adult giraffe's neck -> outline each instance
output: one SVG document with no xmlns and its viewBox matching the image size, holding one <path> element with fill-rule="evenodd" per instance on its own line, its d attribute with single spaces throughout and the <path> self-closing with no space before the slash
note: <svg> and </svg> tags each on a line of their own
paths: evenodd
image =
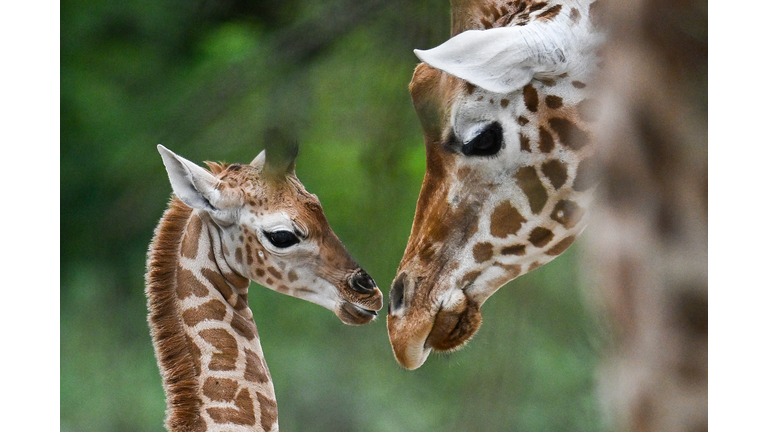
<svg viewBox="0 0 768 432">
<path fill-rule="evenodd" d="M 256 327 L 247 302 L 248 280 L 232 271 L 225 259 L 219 232 L 207 216 L 199 214 L 174 198 L 156 230 L 148 258 L 147 290 L 150 329 L 168 404 L 166 427 L 171 431 L 217 431 L 222 430 L 277 431 L 277 411 L 273 386 L 263 355 Z"/>
</svg>

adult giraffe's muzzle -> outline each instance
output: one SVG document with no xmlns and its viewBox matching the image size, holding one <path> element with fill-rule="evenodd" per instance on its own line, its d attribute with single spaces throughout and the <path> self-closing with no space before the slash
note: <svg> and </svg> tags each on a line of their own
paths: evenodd
<svg viewBox="0 0 768 432">
<path fill-rule="evenodd" d="M 432 351 L 451 351 L 460 347 L 470 339 L 480 327 L 482 321 L 479 303 L 467 296 L 465 291 L 460 289 L 445 289 L 438 285 L 441 281 L 432 282 L 437 274 L 430 277 L 410 277 L 407 271 L 402 271 L 395 280 L 390 291 L 387 324 L 390 341 L 395 357 L 402 366 L 408 369 L 416 369 L 424 363 Z M 431 287 L 424 283 L 433 283 Z"/>
</svg>

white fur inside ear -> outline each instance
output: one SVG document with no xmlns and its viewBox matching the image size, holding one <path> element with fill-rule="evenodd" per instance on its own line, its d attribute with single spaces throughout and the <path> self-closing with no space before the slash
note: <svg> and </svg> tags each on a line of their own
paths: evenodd
<svg viewBox="0 0 768 432">
<path fill-rule="evenodd" d="M 417 57 L 428 65 L 460 78 L 489 91 L 499 93 L 509 93 L 524 87 L 538 72 L 556 75 L 566 71 L 575 35 L 561 18 L 545 23 L 534 23 L 524 26 L 504 27 L 485 30 L 469 30 L 455 36 L 436 48 L 424 51 L 414 50 Z"/>
<path fill-rule="evenodd" d="M 169 150 L 162 145 L 158 145 L 158 150 L 162 157 L 165 166 L 174 192 L 184 203 L 192 208 L 209 211 L 216 211 L 216 203 L 220 194 L 216 187 L 219 181 L 211 174 L 202 168 Z"/>
</svg>

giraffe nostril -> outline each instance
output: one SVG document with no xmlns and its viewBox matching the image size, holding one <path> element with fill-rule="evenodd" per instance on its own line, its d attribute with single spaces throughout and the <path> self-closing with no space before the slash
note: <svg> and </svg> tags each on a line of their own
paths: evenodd
<svg viewBox="0 0 768 432">
<path fill-rule="evenodd" d="M 392 286 L 389 293 L 389 297 L 388 312 L 390 314 L 394 311 L 396 311 L 401 308 L 403 304 L 404 290 L 404 281 L 407 276 L 405 272 L 403 272 L 397 277 Z"/>
<path fill-rule="evenodd" d="M 369 294 L 373 292 L 377 287 L 374 280 L 364 270 L 360 269 L 350 280 L 350 285 L 352 289 L 361 294 Z"/>
</svg>

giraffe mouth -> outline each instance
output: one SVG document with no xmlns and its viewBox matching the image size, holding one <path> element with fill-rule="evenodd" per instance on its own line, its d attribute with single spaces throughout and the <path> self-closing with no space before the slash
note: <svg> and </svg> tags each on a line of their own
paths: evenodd
<svg viewBox="0 0 768 432">
<path fill-rule="evenodd" d="M 411 309 L 406 313 L 390 313 L 387 317 L 388 330 L 391 344 L 396 360 L 405 368 L 411 370 L 419 368 L 427 359 L 431 352 L 448 352 L 458 350 L 469 341 L 479 328 L 482 322 L 479 303 L 468 297 L 463 296 L 459 299 L 448 304 L 442 304 L 435 310 L 428 311 Z"/>
<path fill-rule="evenodd" d="M 438 352 L 452 351 L 458 349 L 467 342 L 477 331 L 481 324 L 482 320 L 478 304 L 468 299 L 462 309 L 458 310 L 439 310 L 435 316 L 432 327 L 424 343 L 424 348 L 430 348 Z"/>
<path fill-rule="evenodd" d="M 374 320 L 378 315 L 377 311 L 367 309 L 346 301 L 339 307 L 339 310 L 337 314 L 343 323 L 350 325 L 360 325 L 368 323 Z"/>
</svg>

